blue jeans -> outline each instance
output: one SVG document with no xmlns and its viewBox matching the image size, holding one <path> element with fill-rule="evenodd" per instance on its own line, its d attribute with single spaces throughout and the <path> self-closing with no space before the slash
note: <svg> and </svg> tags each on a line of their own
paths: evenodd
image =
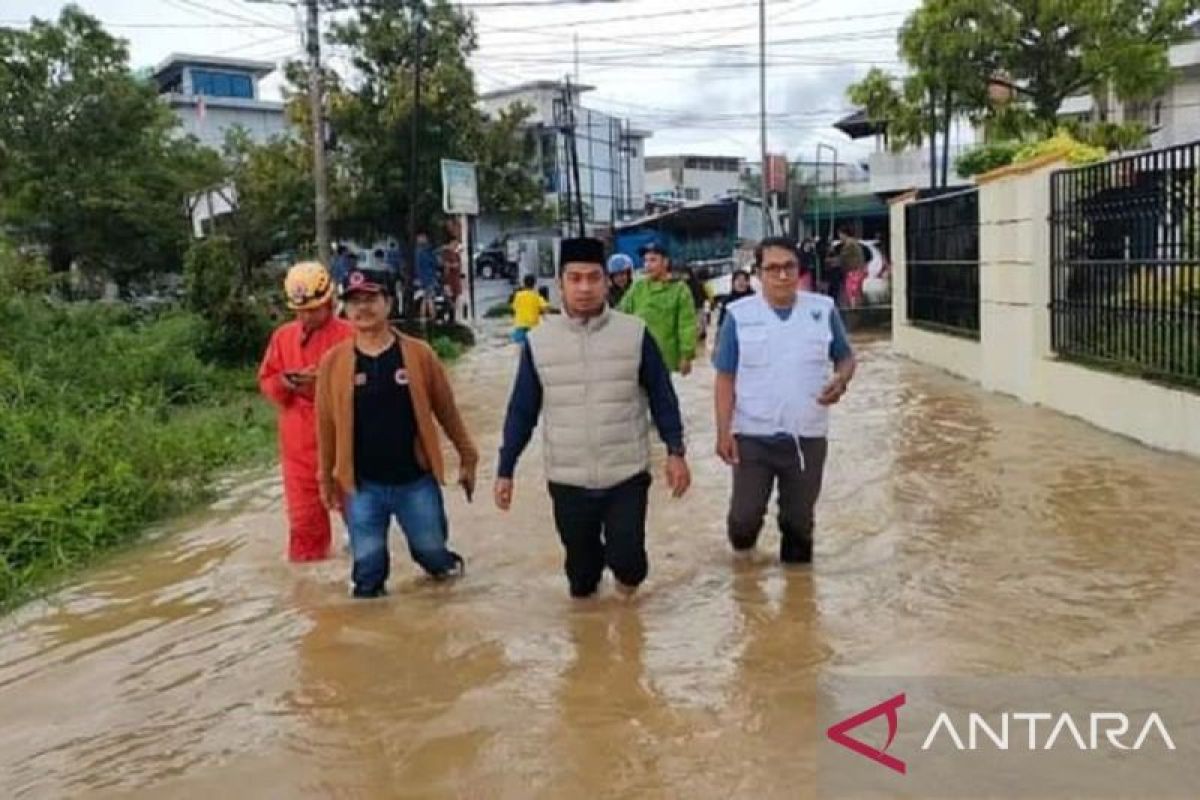
<svg viewBox="0 0 1200 800">
<path fill-rule="evenodd" d="M 387 539 L 391 518 L 395 518 L 405 535 L 412 558 L 431 576 L 438 577 L 448 574 L 461 562 L 461 558 L 447 548 L 448 528 L 441 488 L 433 477 L 428 475 L 409 484 L 395 486 L 360 481 L 357 491 L 347 499 L 346 509 L 353 559 L 352 577 L 355 596 L 375 596 L 382 593 L 390 571 L 390 558 Z"/>
</svg>

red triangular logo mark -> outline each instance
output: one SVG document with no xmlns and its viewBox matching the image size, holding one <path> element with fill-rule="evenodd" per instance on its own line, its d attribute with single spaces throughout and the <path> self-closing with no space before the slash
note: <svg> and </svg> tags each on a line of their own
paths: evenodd
<svg viewBox="0 0 1200 800">
<path fill-rule="evenodd" d="M 892 743 L 898 731 L 898 720 L 897 709 L 906 703 L 906 695 L 901 693 L 877 705 L 838 723 L 828 729 L 827 735 L 830 740 L 902 774 L 906 774 L 906 765 L 904 761 L 889 755 L 885 752 Z M 882 749 L 877 749 L 847 735 L 847 732 L 882 715 L 886 715 L 889 731 L 887 741 Z"/>
</svg>

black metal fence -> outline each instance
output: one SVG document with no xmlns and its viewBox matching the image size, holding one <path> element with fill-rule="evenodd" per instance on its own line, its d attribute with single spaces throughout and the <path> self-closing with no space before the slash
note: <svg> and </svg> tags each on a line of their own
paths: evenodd
<svg viewBox="0 0 1200 800">
<path fill-rule="evenodd" d="M 1051 186 L 1051 312 L 1053 349 L 1062 357 L 1162 381 L 1200 388 L 1200 142 L 1193 143 L 1054 173 Z"/>
<path fill-rule="evenodd" d="M 910 203 L 905 210 L 906 221 L 905 238 L 907 286 L 906 297 L 908 320 L 917 326 L 978 339 L 980 328 L 979 257 L 979 200 L 976 188 Z"/>
</svg>

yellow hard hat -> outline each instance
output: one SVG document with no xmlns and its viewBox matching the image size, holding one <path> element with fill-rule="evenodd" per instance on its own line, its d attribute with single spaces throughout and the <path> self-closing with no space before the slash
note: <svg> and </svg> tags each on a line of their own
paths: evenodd
<svg viewBox="0 0 1200 800">
<path fill-rule="evenodd" d="M 326 268 L 318 262 L 301 262 L 294 265 L 289 269 L 284 282 L 284 288 L 288 307 L 293 310 L 307 310 L 317 308 L 329 301 L 333 294 L 333 282 Z"/>
</svg>

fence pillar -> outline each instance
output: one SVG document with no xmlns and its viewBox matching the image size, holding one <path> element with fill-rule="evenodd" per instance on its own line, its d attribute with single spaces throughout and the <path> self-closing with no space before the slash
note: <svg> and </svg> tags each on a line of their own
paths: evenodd
<svg viewBox="0 0 1200 800">
<path fill-rule="evenodd" d="M 982 357 L 980 377 L 983 387 L 1012 395 L 1030 403 L 1039 401 L 1038 379 L 1040 362 L 1050 354 L 1050 174 L 1058 165 L 1057 159 L 999 171 L 980 177 L 980 336 Z"/>
<path fill-rule="evenodd" d="M 907 298 L 906 206 L 915 197 L 915 193 L 908 193 L 891 201 L 889 209 L 890 221 L 891 284 L 892 318 L 893 333 L 900 327 L 908 326 Z"/>
</svg>

